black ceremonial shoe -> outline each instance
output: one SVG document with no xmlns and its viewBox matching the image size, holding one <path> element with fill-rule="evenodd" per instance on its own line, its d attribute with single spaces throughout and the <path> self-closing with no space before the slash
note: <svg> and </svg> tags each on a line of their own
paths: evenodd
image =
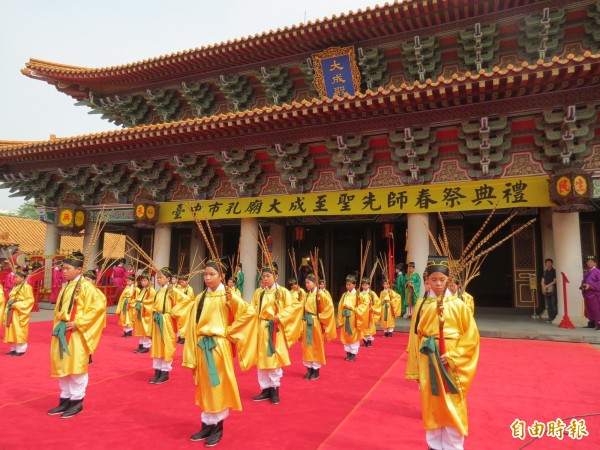
<svg viewBox="0 0 600 450">
<path fill-rule="evenodd" d="M 309 379 L 311 378 L 313 369 L 311 368 L 307 368 L 307 373 L 305 374 L 303 378 L 305 379 Z"/>
<path fill-rule="evenodd" d="M 142 347 L 142 348 L 137 350 L 137 351 L 134 352 L 138 353 L 147 353 L 151 350 L 149 348 Z"/>
<path fill-rule="evenodd" d="M 61 414 L 67 410 L 70 406 L 70 399 L 68 398 L 60 398 L 59 405 L 54 408 L 50 409 L 47 413 L 49 414 L 47 415 L 54 415 Z"/>
<path fill-rule="evenodd" d="M 313 368 L 312 373 L 309 379 L 310 380 L 315 380 L 319 379 L 319 370 L 321 369 L 314 369 Z"/>
<path fill-rule="evenodd" d="M 350 361 L 355 361 L 356 359 L 356 355 L 351 353 L 350 356 L 349 362 Z"/>
<path fill-rule="evenodd" d="M 350 361 L 351 359 L 351 352 L 346 352 L 346 356 L 345 359 L 346 361 Z"/>
<path fill-rule="evenodd" d="M 83 403 L 83 399 L 79 400 L 77 400 L 69 402 L 71 403 L 69 407 L 61 416 L 62 419 L 70 418 L 82 412 L 83 408 L 82 403 Z"/>
<path fill-rule="evenodd" d="M 279 387 L 272 387 L 271 390 L 271 394 L 270 399 L 271 403 L 275 405 L 279 404 L 280 400 L 279 395 Z"/>
<path fill-rule="evenodd" d="M 26 353 L 24 352 L 16 352 L 16 350 L 12 356 L 22 356 Z"/>
<path fill-rule="evenodd" d="M 212 447 L 217 445 L 221 439 L 223 435 L 223 421 L 221 421 L 214 425 L 211 433 L 208 437 L 205 443 L 205 447 Z"/>
<path fill-rule="evenodd" d="M 16 352 L 17 351 L 12 350 L 14 351 L 7 352 L 5 355 L 10 356 L 14 356 Z"/>
<path fill-rule="evenodd" d="M 155 384 L 158 379 L 160 378 L 161 374 L 161 370 L 157 369 L 155 369 L 155 373 L 154 377 L 149 380 L 149 383 L 154 384 Z"/>
<path fill-rule="evenodd" d="M 155 381 L 155 384 L 162 384 L 168 381 L 169 379 L 169 372 L 167 371 L 161 371 L 159 378 Z"/>
<path fill-rule="evenodd" d="M 194 442 L 201 441 L 207 438 L 211 433 L 215 425 L 208 425 L 203 422 L 202 423 L 202 427 L 200 431 L 190 436 L 190 440 Z"/>
<path fill-rule="evenodd" d="M 271 389 L 273 388 L 265 388 L 267 389 L 263 389 L 261 393 L 251 399 L 254 401 L 260 401 L 269 400 L 271 397 Z"/>
</svg>

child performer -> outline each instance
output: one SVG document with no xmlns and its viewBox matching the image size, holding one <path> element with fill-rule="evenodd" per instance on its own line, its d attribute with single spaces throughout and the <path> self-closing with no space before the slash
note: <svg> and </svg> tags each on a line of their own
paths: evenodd
<svg viewBox="0 0 600 450">
<path fill-rule="evenodd" d="M 395 325 L 395 318 L 400 317 L 401 313 L 402 301 L 400 295 L 390 288 L 390 281 L 384 278 L 383 285 L 383 289 L 380 294 L 381 306 L 382 310 L 381 315 L 381 327 L 384 331 L 384 336 L 389 338 L 393 337 L 393 333 Z"/>
<path fill-rule="evenodd" d="M 135 299 L 133 327 L 135 336 L 140 338 L 138 347 L 133 353 L 148 353 L 152 344 L 151 336 L 152 312 L 152 307 L 156 291 L 150 284 L 150 274 L 145 272 L 140 275 L 140 287 Z"/>
<path fill-rule="evenodd" d="M 359 295 L 360 298 L 366 300 L 368 307 L 368 323 L 365 329 L 363 343 L 365 347 L 371 347 L 375 338 L 376 330 L 376 324 L 379 320 L 381 313 L 381 301 L 375 292 L 370 289 L 371 282 L 369 277 L 364 277 L 361 281 L 361 291 Z"/>
<path fill-rule="evenodd" d="M 135 300 L 139 291 L 135 283 L 135 274 L 129 274 L 126 278 L 126 286 L 121 295 L 116 308 L 116 312 L 118 315 L 118 323 L 123 329 L 123 333 L 122 337 L 126 338 L 132 336 L 133 330 L 133 322 L 135 315 Z"/>
<path fill-rule="evenodd" d="M 346 291 L 342 296 L 339 302 L 338 308 L 337 323 L 338 327 L 342 327 L 340 338 L 346 352 L 346 361 L 355 361 L 363 334 L 363 330 L 368 324 L 368 314 L 369 302 L 367 297 L 361 298 L 357 294 L 356 289 L 357 279 L 356 275 L 349 274 L 346 278 Z"/>
<path fill-rule="evenodd" d="M 304 312 L 303 317 L 304 324 L 302 331 L 302 341 L 303 363 L 308 370 L 303 379 L 316 380 L 320 377 L 320 367 L 326 363 L 325 357 L 324 338 L 330 341 L 334 340 L 337 336 L 333 303 L 331 297 L 321 291 L 317 287 L 315 274 L 311 273 L 306 276 L 305 284 L 308 292 L 303 301 Z"/>
<path fill-rule="evenodd" d="M 161 384 L 169 381 L 169 373 L 172 369 L 172 361 L 176 346 L 175 318 L 171 314 L 173 307 L 178 303 L 187 299 L 186 297 L 169 282 L 173 276 L 172 270 L 168 267 L 164 267 L 157 274 L 156 281 L 160 288 L 155 292 L 152 308 L 151 340 L 152 338 L 151 355 L 155 372 L 155 376 L 148 381 L 152 384 Z"/>
<path fill-rule="evenodd" d="M 191 441 L 206 440 L 205 447 L 212 447 L 218 444 L 223 435 L 223 422 L 228 417 L 230 409 L 241 411 L 242 408 L 234 369 L 232 343 L 236 346 L 239 364 L 242 370 L 246 371 L 256 364 L 256 320 L 253 308 L 238 295 L 222 285 L 225 269 L 220 260 L 207 261 L 204 271 L 204 282 L 207 288 L 196 297 L 188 314 L 188 325 L 183 354 L 183 366 L 191 369 L 196 387 L 195 403 L 201 408 L 202 429 L 189 437 Z"/>
<path fill-rule="evenodd" d="M 189 280 L 189 274 L 183 272 L 178 279 L 178 288 L 184 297 L 173 309 L 173 314 L 177 319 L 177 325 L 178 337 L 177 344 L 184 344 L 187 330 L 189 312 L 192 306 L 195 297 L 193 288 L 188 284 Z"/>
<path fill-rule="evenodd" d="M 6 354 L 10 356 L 23 356 L 27 348 L 28 335 L 31 312 L 35 302 L 32 287 L 24 281 L 28 274 L 20 268 L 16 268 L 14 278 L 16 283 L 10 292 L 6 308 L 6 313 L 2 315 L 2 320 L 5 324 L 4 342 L 11 344 L 11 350 Z"/>
</svg>

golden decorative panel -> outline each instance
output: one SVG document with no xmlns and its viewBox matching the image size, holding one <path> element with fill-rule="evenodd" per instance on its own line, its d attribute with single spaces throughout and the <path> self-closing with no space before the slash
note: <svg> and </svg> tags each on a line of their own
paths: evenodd
<svg viewBox="0 0 600 450">
<path fill-rule="evenodd" d="M 392 166 L 384 166 L 378 168 L 376 174 L 371 179 L 370 188 L 382 187 L 395 186 L 399 186 L 403 184 L 400 177 L 394 174 Z"/>
<path fill-rule="evenodd" d="M 234 198 L 238 197 L 237 190 L 233 188 L 229 180 L 224 179 L 220 181 L 220 184 L 215 193 L 214 198 Z"/>
<path fill-rule="evenodd" d="M 582 168 L 588 170 L 593 169 L 600 169 L 600 145 L 593 146 L 592 155 L 588 158 Z"/>
<path fill-rule="evenodd" d="M 513 154 L 511 162 L 507 166 L 503 176 L 508 177 L 538 175 L 545 174 L 545 172 L 540 164 L 533 161 L 530 153 L 521 153 L 517 154 Z"/>
<path fill-rule="evenodd" d="M 432 181 L 432 183 L 443 183 L 448 182 L 467 181 L 471 181 L 467 174 L 464 170 L 460 168 L 457 160 L 447 160 L 440 162 L 440 168 L 437 173 L 434 174 Z"/>
<path fill-rule="evenodd" d="M 282 194 L 284 195 L 288 193 L 284 185 L 280 181 L 279 176 L 272 176 L 267 178 L 267 182 L 261 191 L 260 195 L 277 195 Z"/>
<path fill-rule="evenodd" d="M 336 180 L 332 171 L 326 172 L 321 172 L 318 179 L 316 181 L 311 192 L 321 192 L 332 191 L 343 190 L 341 184 Z"/>
</svg>

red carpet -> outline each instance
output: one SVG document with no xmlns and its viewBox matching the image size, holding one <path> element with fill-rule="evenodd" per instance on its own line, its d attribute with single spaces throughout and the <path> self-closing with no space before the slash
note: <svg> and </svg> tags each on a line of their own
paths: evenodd
<svg viewBox="0 0 600 450">
<path fill-rule="evenodd" d="M 170 382 L 157 386 L 146 383 L 153 374 L 150 356 L 133 354 L 137 338 L 120 338 L 121 331 L 112 315 L 92 365 L 83 414 L 68 420 L 47 416 L 45 411 L 58 404 L 58 382 L 49 376 L 49 341 L 51 323 L 32 323 L 29 349 L 23 358 L 0 356 L 0 449 L 119 448 L 204 448 L 203 443 L 190 443 L 188 437 L 200 428 L 200 410 L 193 403 L 194 389 L 190 371 L 181 367 L 181 345 L 178 350 Z M 328 363 L 321 371 L 321 379 L 311 382 L 302 379 L 305 370 L 301 363 L 301 349 L 299 344 L 292 349 L 293 366 L 284 369 L 280 405 L 274 406 L 267 402 L 254 403 L 249 399 L 259 391 L 255 370 L 237 374 L 244 411 L 232 413 L 225 423 L 225 434 L 218 449 L 360 449 L 425 448 L 416 383 L 404 380 L 406 334 L 396 334 L 391 340 L 379 336 L 371 349 L 362 348 L 355 363 L 343 361 L 345 354 L 339 341 L 327 345 Z M 468 449 L 516 449 L 531 441 L 528 436 L 522 441 L 511 437 L 510 425 L 517 417 L 530 425 L 536 420 L 543 422 L 582 414 L 600 413 L 595 384 L 600 360 L 600 353 L 589 345 L 525 341 L 483 339 L 479 368 L 469 399 L 470 435 L 465 442 Z M 588 435 L 578 442 L 565 435 L 564 440 L 546 437 L 530 444 L 527 449 L 600 448 L 600 417 L 586 417 Z"/>
</svg>

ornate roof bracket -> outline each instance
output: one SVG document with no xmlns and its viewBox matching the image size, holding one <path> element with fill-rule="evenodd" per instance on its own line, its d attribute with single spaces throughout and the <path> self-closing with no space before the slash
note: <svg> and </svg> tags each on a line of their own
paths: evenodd
<svg viewBox="0 0 600 450">
<path fill-rule="evenodd" d="M 181 82 L 181 89 L 180 93 L 195 112 L 196 117 L 198 118 L 211 116 L 216 109 L 217 103 L 215 93 L 211 88 L 211 84 L 201 82 L 191 83 Z"/>
<path fill-rule="evenodd" d="M 468 29 L 460 32 L 457 38 L 459 55 L 462 59 L 467 70 L 478 72 L 483 69 L 485 64 L 486 69 L 491 69 L 491 67 L 498 63 L 499 58 L 498 53 L 500 46 L 500 42 L 498 38 L 499 33 L 495 23 L 483 26 L 478 21 L 472 29 Z"/>
<path fill-rule="evenodd" d="M 235 112 L 251 108 L 251 106 L 254 101 L 253 91 L 246 76 L 236 75 L 231 75 L 229 76 L 219 75 L 220 89 L 226 98 L 231 111 Z"/>
<path fill-rule="evenodd" d="M 384 87 L 388 80 L 387 69 L 387 63 L 383 50 L 375 48 L 369 49 L 365 49 L 360 46 L 357 50 L 358 56 L 358 61 L 357 61 L 361 74 L 361 78 L 363 82 L 363 91 L 366 90 L 376 91 L 380 87 Z"/>
<path fill-rule="evenodd" d="M 278 143 L 271 147 L 267 148 L 267 152 L 275 162 L 276 171 L 280 174 L 281 181 L 286 185 L 288 192 L 293 193 L 300 193 L 308 191 L 314 180 L 317 176 L 317 171 L 313 169 L 315 168 L 314 160 L 310 154 L 308 146 L 299 144 L 286 144 L 282 145 Z"/>
<path fill-rule="evenodd" d="M 171 162 L 175 167 L 174 172 L 179 176 L 182 185 L 191 190 L 195 199 L 205 199 L 213 195 L 218 183 L 215 174 L 215 170 L 208 165 L 208 158 L 197 155 L 174 155 Z"/>
<path fill-rule="evenodd" d="M 571 105 L 564 109 L 560 108 L 546 111 L 536 121 L 536 128 L 538 132 L 535 137 L 535 143 L 541 151 L 533 155 L 539 160 L 543 160 L 544 168 L 558 170 L 562 167 L 581 163 L 583 159 L 591 153 L 593 147 L 589 144 L 595 137 L 597 111 L 593 105 Z"/>
<path fill-rule="evenodd" d="M 465 142 L 459 145 L 459 152 L 465 156 L 466 160 L 461 161 L 461 166 L 468 168 L 468 175 L 474 178 L 492 178 L 502 173 L 504 164 L 508 163 L 510 158 L 508 151 L 511 145 L 511 126 L 506 117 L 492 118 L 485 116 L 476 121 L 464 121 L 458 132 L 459 138 Z"/>
<path fill-rule="evenodd" d="M 427 127 L 407 127 L 402 130 L 397 130 L 389 134 L 388 141 L 391 148 L 391 159 L 396 162 L 394 170 L 401 178 L 404 183 L 411 184 L 421 184 L 432 179 L 433 173 L 438 167 L 438 163 L 434 161 L 438 154 L 435 131 Z"/>
<path fill-rule="evenodd" d="M 422 38 L 417 34 L 412 41 L 408 41 L 401 44 L 403 58 L 403 64 L 407 75 L 409 79 L 418 80 L 421 85 L 428 79 L 433 79 L 437 76 L 438 64 L 441 57 L 438 40 L 435 36 L 426 38 Z"/>
<path fill-rule="evenodd" d="M 102 118 L 118 125 L 129 127 L 151 123 L 152 121 L 152 110 L 148 105 L 144 97 L 140 95 L 132 95 L 122 96 L 116 95 L 112 97 L 108 96 L 104 97 L 98 95 L 90 92 L 87 99 L 76 102 L 76 105 L 80 106 L 84 105 L 92 108 L 91 114 L 102 114 Z"/>
<path fill-rule="evenodd" d="M 161 89 L 152 91 L 149 88 L 146 92 L 145 97 L 148 103 L 154 107 L 154 111 L 160 116 L 163 122 L 171 122 L 179 120 L 183 115 L 185 107 L 179 92 L 173 89 Z"/>
<path fill-rule="evenodd" d="M 264 179 L 260 163 L 255 161 L 255 153 L 242 149 L 240 150 L 224 150 L 215 154 L 215 158 L 222 164 L 222 168 L 231 183 L 232 187 L 237 191 L 239 196 L 252 196 L 257 194 Z"/>
<path fill-rule="evenodd" d="M 361 136 L 349 135 L 343 136 L 339 135 L 334 138 L 330 139 L 325 142 L 327 151 L 330 155 L 330 165 L 335 168 L 336 177 L 344 189 L 359 189 L 368 185 L 370 177 L 375 172 L 370 166 L 373 161 L 373 154 L 370 150 L 369 140 L 365 139 Z"/>
<path fill-rule="evenodd" d="M 520 27 L 519 46 L 523 48 L 519 53 L 520 57 L 531 62 L 539 60 L 546 62 L 553 56 L 558 55 L 564 35 L 564 25 L 566 21 L 566 14 L 564 8 L 551 11 L 550 8 L 545 8 L 540 12 L 526 17 Z"/>
<path fill-rule="evenodd" d="M 268 68 L 263 66 L 257 74 L 257 78 L 260 80 L 267 99 L 274 105 L 290 104 L 295 95 L 295 91 L 292 80 L 289 75 L 289 71 L 285 68 L 273 67 Z"/>
</svg>

